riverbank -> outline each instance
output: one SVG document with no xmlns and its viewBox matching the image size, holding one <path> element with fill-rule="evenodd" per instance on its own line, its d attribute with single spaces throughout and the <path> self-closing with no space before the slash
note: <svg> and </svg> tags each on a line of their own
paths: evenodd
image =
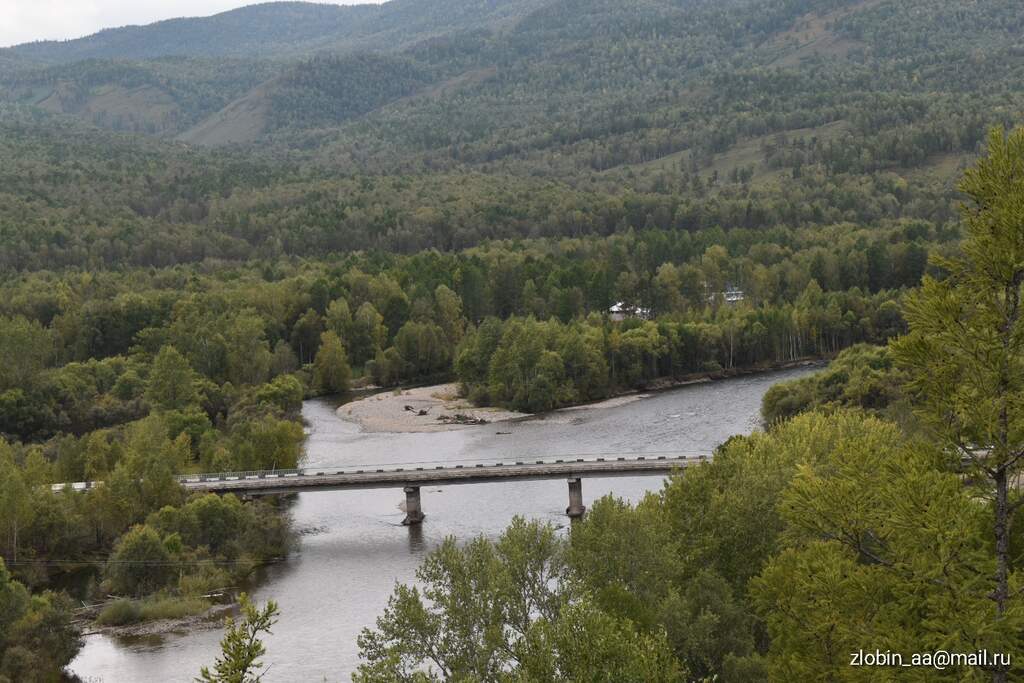
<svg viewBox="0 0 1024 683">
<path fill-rule="evenodd" d="M 227 602 L 214 602 L 207 598 L 149 598 L 140 600 L 114 599 L 79 610 L 76 615 L 83 636 L 102 634 L 119 638 L 137 638 L 186 633 L 205 628 L 212 629 L 221 628 L 225 617 L 237 613 L 239 604 L 233 599 Z"/>
<path fill-rule="evenodd" d="M 337 413 L 341 418 L 359 425 L 362 431 L 370 433 L 425 433 L 457 430 L 476 425 L 506 422 L 530 418 L 555 419 L 572 411 L 613 408 L 646 398 L 654 394 L 690 385 L 712 382 L 736 377 L 825 364 L 826 358 L 804 358 L 791 361 L 708 372 L 693 373 L 679 377 L 654 380 L 641 389 L 625 390 L 600 401 L 561 408 L 545 414 L 527 414 L 499 408 L 474 406 L 467 398 L 458 397 L 458 386 L 452 383 L 406 389 L 364 397 L 338 407 Z"/>
<path fill-rule="evenodd" d="M 737 367 L 711 372 L 692 373 L 678 378 L 664 378 L 652 381 L 644 390 L 648 392 L 655 392 L 667 390 L 702 382 L 716 381 L 738 377 L 761 374 L 804 367 L 826 366 L 832 357 L 807 357 L 794 360 L 770 363 L 764 363 L 752 366 Z"/>
<path fill-rule="evenodd" d="M 237 614 L 238 610 L 237 604 L 229 605 L 213 605 L 198 614 L 165 618 L 120 625 L 104 625 L 96 624 L 82 635 L 93 635 L 100 634 L 122 638 L 140 638 L 189 633 L 202 629 L 219 629 L 223 627 L 225 618 Z"/>
</svg>

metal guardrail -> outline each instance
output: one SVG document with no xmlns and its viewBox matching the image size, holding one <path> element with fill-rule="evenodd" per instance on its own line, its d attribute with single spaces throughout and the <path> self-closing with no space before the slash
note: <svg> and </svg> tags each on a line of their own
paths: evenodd
<svg viewBox="0 0 1024 683">
<path fill-rule="evenodd" d="M 176 480 L 182 483 L 195 483 L 209 481 L 215 481 L 234 480 L 272 478 L 291 476 L 306 476 L 305 470 L 298 469 L 282 470 L 245 471 L 197 474 L 176 475 Z"/>
<path fill-rule="evenodd" d="M 84 482 L 74 482 L 51 484 L 51 491 L 56 492 L 61 492 L 69 488 L 74 491 L 83 491 L 92 489 L 103 485 L 103 481 L 88 481 Z"/>
</svg>

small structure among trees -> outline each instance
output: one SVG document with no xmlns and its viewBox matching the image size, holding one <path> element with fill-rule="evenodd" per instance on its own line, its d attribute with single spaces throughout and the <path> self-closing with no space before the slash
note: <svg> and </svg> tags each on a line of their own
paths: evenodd
<svg viewBox="0 0 1024 683">
<path fill-rule="evenodd" d="M 629 318 L 639 318 L 645 320 L 651 319 L 651 309 L 632 305 L 619 301 L 609 308 L 608 315 L 612 321 L 620 322 Z"/>
</svg>

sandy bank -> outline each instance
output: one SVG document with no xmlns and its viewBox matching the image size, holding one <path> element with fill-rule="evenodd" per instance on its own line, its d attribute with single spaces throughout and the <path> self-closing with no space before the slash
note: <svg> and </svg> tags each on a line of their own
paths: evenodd
<svg viewBox="0 0 1024 683">
<path fill-rule="evenodd" d="M 434 432 L 470 428 L 470 425 L 445 423 L 444 418 L 454 420 L 460 415 L 473 420 L 486 420 L 489 424 L 524 417 L 524 414 L 498 408 L 487 408 L 475 407 L 467 400 L 458 398 L 456 384 L 445 384 L 383 393 L 366 397 L 341 406 L 338 410 L 338 416 L 359 424 L 364 431 L 389 433 L 404 432 Z"/>
<path fill-rule="evenodd" d="M 617 407 L 647 398 L 651 393 L 636 392 L 612 397 L 592 403 L 558 409 L 547 413 L 534 415 L 497 408 L 473 406 L 467 399 L 458 398 L 456 384 L 445 384 L 378 394 L 360 399 L 339 407 L 337 413 L 342 418 L 360 425 L 364 432 L 379 433 L 437 432 L 470 428 L 477 425 L 460 424 L 454 421 L 455 416 L 486 420 L 487 424 L 527 418 L 539 419 L 547 422 L 570 421 L 574 412 Z M 453 421 L 437 419 L 444 416 Z"/>
<path fill-rule="evenodd" d="M 439 420 L 461 416 L 466 418 L 486 420 L 488 424 L 524 418 L 531 418 L 548 422 L 571 422 L 576 411 L 598 410 L 617 407 L 647 398 L 657 393 L 696 384 L 799 367 L 824 365 L 825 360 L 804 358 L 797 360 L 744 368 L 737 368 L 711 373 L 698 373 L 676 378 L 664 378 L 650 382 L 643 391 L 631 391 L 596 402 L 562 408 L 543 414 L 533 415 L 497 408 L 474 407 L 468 400 L 458 397 L 456 384 L 438 385 L 384 393 L 363 398 L 341 406 L 337 412 L 340 417 L 359 424 L 364 431 L 383 433 L 410 432 L 434 432 L 468 428 L 472 426 Z"/>
</svg>

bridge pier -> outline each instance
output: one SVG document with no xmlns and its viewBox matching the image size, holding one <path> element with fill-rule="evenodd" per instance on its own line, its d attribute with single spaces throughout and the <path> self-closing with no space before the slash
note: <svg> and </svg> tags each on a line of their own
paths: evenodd
<svg viewBox="0 0 1024 683">
<path fill-rule="evenodd" d="M 578 477 L 568 479 L 569 497 L 569 506 L 566 510 L 566 514 L 572 519 L 578 519 L 584 516 L 586 509 L 583 503 L 582 488 L 582 480 Z"/>
<path fill-rule="evenodd" d="M 420 492 L 420 487 L 407 486 L 403 489 L 406 495 L 406 516 L 402 523 L 403 525 L 408 526 L 417 525 L 421 524 L 425 516 L 422 511 Z"/>
</svg>

